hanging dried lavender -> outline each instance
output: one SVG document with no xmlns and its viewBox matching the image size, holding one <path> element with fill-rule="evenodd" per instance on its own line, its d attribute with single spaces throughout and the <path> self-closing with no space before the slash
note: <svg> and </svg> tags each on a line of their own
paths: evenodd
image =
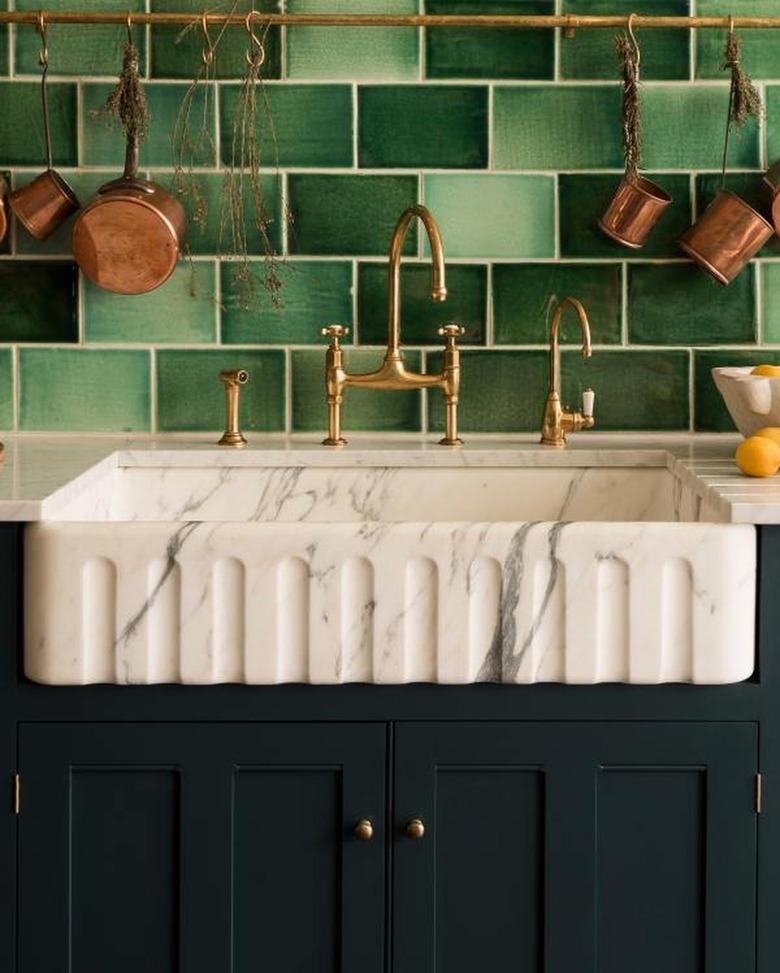
<svg viewBox="0 0 780 973">
<path fill-rule="evenodd" d="M 724 58 L 723 70 L 731 71 L 731 83 L 729 117 L 729 122 L 740 128 L 749 117 L 758 118 L 762 115 L 763 109 L 760 93 L 753 82 L 744 69 L 741 63 L 741 40 L 731 26 L 727 35 Z"/>
<path fill-rule="evenodd" d="M 631 42 L 626 34 L 616 36 L 616 49 L 621 65 L 623 82 L 622 97 L 622 141 L 624 154 L 626 178 L 633 183 L 638 180 L 641 155 L 640 106 L 639 89 L 639 64 L 640 58 L 638 46 Z"/>
<path fill-rule="evenodd" d="M 122 68 L 116 85 L 109 95 L 103 107 L 92 113 L 94 117 L 106 117 L 117 120 L 123 127 L 128 139 L 139 143 L 147 136 L 149 125 L 149 112 L 146 99 L 140 79 L 140 54 L 133 42 L 131 29 L 128 25 L 128 35 L 124 50 Z"/>
</svg>

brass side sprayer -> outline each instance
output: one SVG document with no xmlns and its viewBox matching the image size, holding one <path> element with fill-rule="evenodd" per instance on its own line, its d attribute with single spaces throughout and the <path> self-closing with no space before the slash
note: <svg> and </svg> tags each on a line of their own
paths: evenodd
<svg viewBox="0 0 780 973">
<path fill-rule="evenodd" d="M 247 371 L 243 369 L 221 371 L 219 377 L 225 386 L 226 398 L 226 428 L 218 443 L 221 446 L 242 447 L 248 442 L 239 428 L 240 392 L 241 386 L 247 383 L 249 377 Z"/>
</svg>

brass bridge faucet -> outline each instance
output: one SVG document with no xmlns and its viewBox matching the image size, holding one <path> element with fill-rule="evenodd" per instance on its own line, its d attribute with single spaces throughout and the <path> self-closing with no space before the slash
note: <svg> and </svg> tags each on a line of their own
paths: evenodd
<svg viewBox="0 0 780 973">
<path fill-rule="evenodd" d="M 429 239 L 432 257 L 431 284 L 430 294 L 433 301 L 446 301 L 444 253 L 439 228 L 431 212 L 424 205 L 414 205 L 404 211 L 395 227 L 389 253 L 387 346 L 382 364 L 376 371 L 353 375 L 345 370 L 340 340 L 349 330 L 338 324 L 321 329 L 323 334 L 331 339 L 326 354 L 326 386 L 328 413 L 328 435 L 322 444 L 330 446 L 343 446 L 346 442 L 341 433 L 341 410 L 344 388 L 351 386 L 381 390 L 440 388 L 444 396 L 445 408 L 445 435 L 439 444 L 454 446 L 461 444 L 457 428 L 457 410 L 460 379 L 460 352 L 455 340 L 466 330 L 452 323 L 439 329 L 438 334 L 446 338 L 442 373 L 433 375 L 411 372 L 406 369 L 400 346 L 400 274 L 403 243 L 412 220 L 416 217 L 422 221 Z"/>
<path fill-rule="evenodd" d="M 573 307 L 578 316 L 583 336 L 582 357 L 591 357 L 592 353 L 590 328 L 587 314 L 580 300 L 567 296 L 557 304 L 554 311 L 550 330 L 549 388 L 543 414 L 541 432 L 541 444 L 562 447 L 566 446 L 566 432 L 592 428 L 595 423 L 593 412 L 595 395 L 591 389 L 584 389 L 582 396 L 582 412 L 562 408 L 560 396 L 560 357 L 558 344 L 560 323 L 563 313 L 567 306 Z"/>
</svg>

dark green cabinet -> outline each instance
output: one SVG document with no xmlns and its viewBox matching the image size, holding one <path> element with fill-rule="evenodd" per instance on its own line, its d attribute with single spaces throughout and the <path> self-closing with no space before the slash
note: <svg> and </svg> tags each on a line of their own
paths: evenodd
<svg viewBox="0 0 780 973">
<path fill-rule="evenodd" d="M 408 722 L 390 726 L 379 723 L 24 724 L 20 727 L 19 758 L 24 786 L 19 828 L 19 971 L 89 973 L 253 973 L 265 969 L 287 973 L 561 973 L 746 973 L 755 969 L 756 820 L 752 801 L 758 736 L 754 723 L 497 723 Z M 354 831 L 358 820 L 369 819 L 374 834 L 362 841 Z"/>
</svg>

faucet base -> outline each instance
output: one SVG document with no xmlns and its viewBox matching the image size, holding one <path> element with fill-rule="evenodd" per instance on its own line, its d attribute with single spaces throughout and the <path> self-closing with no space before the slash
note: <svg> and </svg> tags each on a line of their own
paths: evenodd
<svg viewBox="0 0 780 973">
<path fill-rule="evenodd" d="M 327 437 L 322 441 L 322 445 L 334 447 L 341 447 L 347 445 L 347 440 L 342 437 L 335 438 Z"/>
<path fill-rule="evenodd" d="M 247 440 L 241 432 L 226 431 L 218 442 L 218 446 L 241 447 L 247 444 Z"/>
<path fill-rule="evenodd" d="M 440 445 L 456 447 L 463 445 L 463 441 L 460 437 L 450 438 L 445 437 L 440 440 L 438 444 Z"/>
</svg>

